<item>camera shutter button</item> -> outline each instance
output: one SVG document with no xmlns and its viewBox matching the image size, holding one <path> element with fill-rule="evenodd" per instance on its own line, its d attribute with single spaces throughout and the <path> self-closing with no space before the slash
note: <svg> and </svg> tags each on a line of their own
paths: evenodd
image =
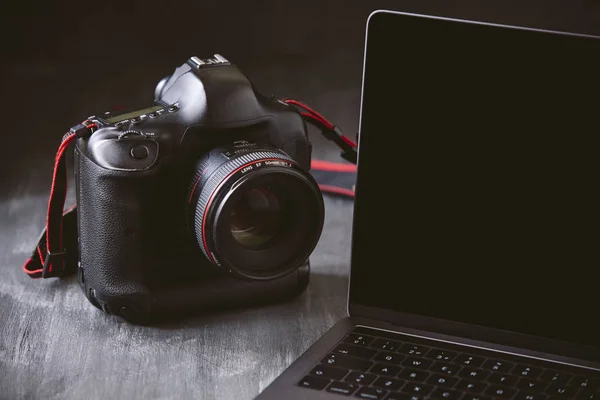
<svg viewBox="0 0 600 400">
<path fill-rule="evenodd" d="M 145 159 L 148 155 L 149 151 L 147 147 L 143 145 L 137 145 L 133 147 L 132 147 L 130 151 L 131 157 L 137 160 L 141 160 Z"/>
</svg>

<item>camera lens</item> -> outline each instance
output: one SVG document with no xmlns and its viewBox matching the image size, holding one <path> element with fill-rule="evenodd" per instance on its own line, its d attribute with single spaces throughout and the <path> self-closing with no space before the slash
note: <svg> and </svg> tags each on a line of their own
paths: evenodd
<svg viewBox="0 0 600 400">
<path fill-rule="evenodd" d="M 212 150 L 197 162 L 195 175 L 191 183 L 188 199 L 188 223 L 203 253 L 212 263 L 241 277 L 263 280 L 278 278 L 295 270 L 306 261 L 316 245 L 322 231 L 324 215 L 322 194 L 313 178 L 285 153 L 275 148 L 243 142 L 228 147 Z"/>
</svg>

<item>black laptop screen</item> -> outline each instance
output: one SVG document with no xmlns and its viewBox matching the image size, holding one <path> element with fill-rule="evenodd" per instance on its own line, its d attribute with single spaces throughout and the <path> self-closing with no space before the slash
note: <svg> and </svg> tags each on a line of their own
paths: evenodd
<svg viewBox="0 0 600 400">
<path fill-rule="evenodd" d="M 362 107 L 357 195 L 355 210 L 350 303 L 359 304 L 600 346 L 600 51 L 600 41 L 595 39 L 444 20 L 380 13 L 372 16 L 368 33 Z"/>
</svg>

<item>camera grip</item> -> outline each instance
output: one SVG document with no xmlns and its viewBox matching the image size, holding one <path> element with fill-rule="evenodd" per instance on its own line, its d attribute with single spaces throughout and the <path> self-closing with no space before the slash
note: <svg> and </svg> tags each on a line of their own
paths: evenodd
<svg viewBox="0 0 600 400">
<path fill-rule="evenodd" d="M 93 304 L 107 312 L 115 313 L 115 308 L 132 310 L 136 313 L 148 313 L 150 306 L 150 291 L 143 282 L 143 250 L 140 237 L 142 212 L 138 194 L 139 176 L 127 172 L 104 169 L 92 161 L 79 150 L 79 142 L 75 152 L 75 169 L 77 184 L 79 247 L 79 278 L 87 297 Z"/>
</svg>

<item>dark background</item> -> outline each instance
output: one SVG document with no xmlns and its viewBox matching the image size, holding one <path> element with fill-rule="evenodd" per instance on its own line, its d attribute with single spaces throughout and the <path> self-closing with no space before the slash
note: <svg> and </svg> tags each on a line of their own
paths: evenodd
<svg viewBox="0 0 600 400">
<path fill-rule="evenodd" d="M 52 155 L 63 132 L 89 115 L 118 107 L 136 106 L 150 102 L 156 82 L 191 56 L 210 56 L 217 51 L 234 61 L 264 93 L 300 99 L 313 105 L 349 133 L 357 131 L 365 22 L 371 11 L 378 8 L 389 8 L 403 11 L 583 33 L 598 33 L 600 29 L 600 2 L 593 0 L 566 1 L 548 0 L 447 1 L 421 0 L 389 1 L 279 1 L 268 0 L 231 2 L 211 0 L 166 2 L 153 0 L 105 2 L 61 1 L 26 1 L 8 2 L 3 8 L 0 29 L 3 44 L 0 56 L 2 68 L 3 155 L 0 159 L 2 174 L 0 194 L 10 194 L 24 175 L 40 183 L 39 191 L 48 191 Z M 317 145 L 317 156 L 330 158 L 331 146 Z M 402 51 L 389 42 L 390 51 Z M 331 157 L 337 158 L 337 152 L 332 152 Z"/>
<path fill-rule="evenodd" d="M 63 132 L 88 116 L 118 107 L 144 105 L 151 101 L 156 83 L 193 54 L 203 58 L 217 52 L 235 62 L 264 93 L 300 99 L 322 112 L 352 137 L 358 128 L 364 34 L 367 16 L 378 8 L 600 35 L 600 3 L 596 0 L 540 0 L 450 1 L 446 0 L 368 1 L 214 1 L 120 1 L 103 4 L 71 0 L 55 1 L 6 1 L 0 12 L 1 107 L 3 120 L 0 141 L 0 399 L 32 398 L 253 398 L 346 312 L 352 202 L 327 197 L 325 230 L 312 258 L 312 281 L 304 295 L 289 303 L 198 318 L 169 327 L 136 327 L 95 310 L 84 298 L 74 279 L 31 281 L 20 269 L 43 225 L 54 156 Z M 339 160 L 337 149 L 312 132 L 316 157 Z M 391 40 L 389 52 L 403 52 Z M 381 132 L 383 149 L 386 132 Z"/>
</svg>

